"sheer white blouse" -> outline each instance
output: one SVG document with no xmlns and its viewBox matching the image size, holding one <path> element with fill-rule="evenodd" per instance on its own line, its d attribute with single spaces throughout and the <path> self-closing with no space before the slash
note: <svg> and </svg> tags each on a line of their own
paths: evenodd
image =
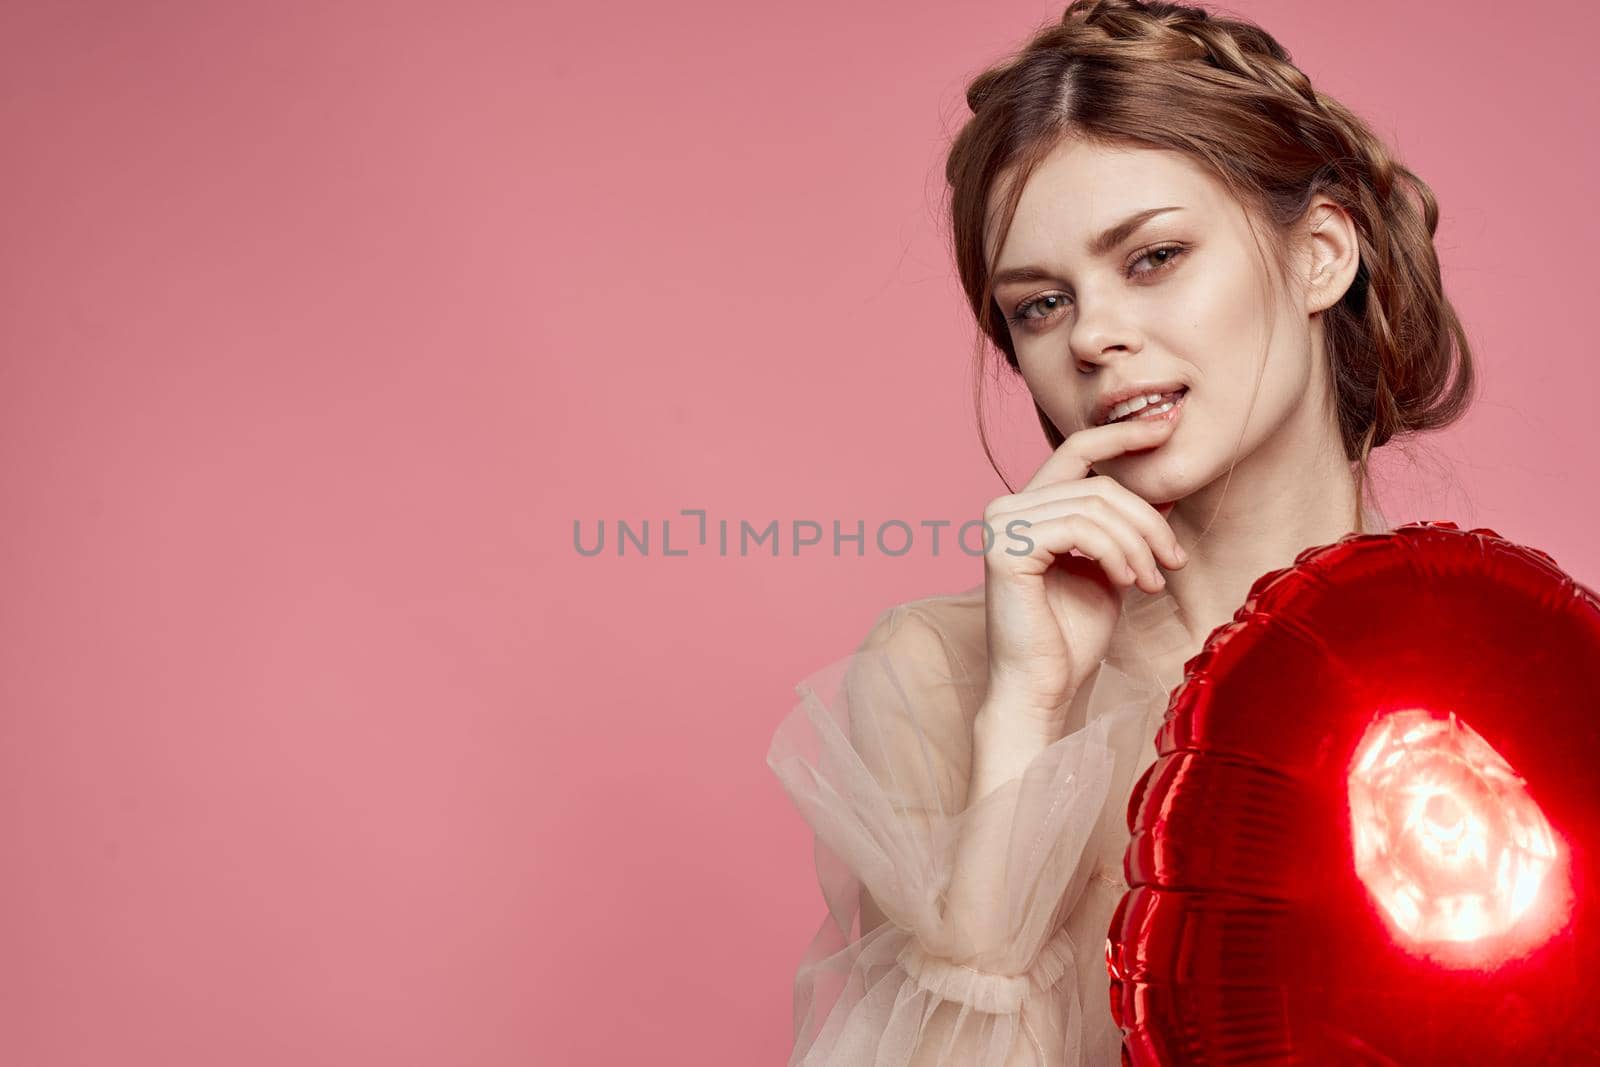
<svg viewBox="0 0 1600 1067">
<path fill-rule="evenodd" d="M 773 736 L 766 761 L 814 832 L 815 867 L 827 912 L 795 974 L 793 1067 L 1014 1067 L 1098 1067 L 1119 1064 L 1121 1035 L 1110 1014 L 1105 948 L 1112 913 L 1127 887 L 1121 862 L 1129 839 L 1125 807 L 1134 783 L 1156 756 L 1153 737 L 1194 646 L 1170 595 L 1128 588 L 1107 656 L 1075 700 L 1068 732 L 1038 755 L 1019 776 L 966 807 L 974 719 L 987 683 L 984 590 L 982 586 L 899 604 L 881 615 L 858 650 L 811 673 L 794 688 L 800 699 Z M 1004 921 L 1004 945 L 974 949 L 941 920 L 956 845 L 973 821 L 992 823 L 993 861 L 1004 874 L 993 904 Z M 888 921 L 862 931 L 862 891 L 867 892 Z M 1363 518 L 1368 533 L 1390 528 L 1376 509 Z"/>
</svg>

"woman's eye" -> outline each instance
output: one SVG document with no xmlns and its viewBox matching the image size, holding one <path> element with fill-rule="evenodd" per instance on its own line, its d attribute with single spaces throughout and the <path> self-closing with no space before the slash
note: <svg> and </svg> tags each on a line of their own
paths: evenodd
<svg viewBox="0 0 1600 1067">
<path fill-rule="evenodd" d="M 1061 294 L 1046 294 L 1027 301 L 1020 305 L 1013 316 L 1008 316 L 1008 321 L 1014 325 L 1021 323 L 1025 320 L 1036 320 L 1040 317 L 1047 317 L 1048 313 L 1053 311 L 1065 304 L 1066 298 Z M 1037 317 L 1030 313 L 1036 308 L 1042 309 L 1046 315 Z"/>
<path fill-rule="evenodd" d="M 1173 263 L 1189 250 L 1183 244 L 1168 244 L 1144 250 L 1134 259 L 1125 272 L 1128 277 L 1147 276 L 1160 273 L 1170 268 Z M 1031 299 L 1018 306 L 1013 314 L 1006 316 L 1007 322 L 1031 330 L 1033 324 L 1047 320 L 1054 311 L 1069 304 L 1067 296 L 1060 293 L 1049 293 Z M 1153 265 L 1147 269 L 1139 270 L 1132 267 L 1148 259 Z M 1041 314 L 1033 314 L 1037 309 Z"/>
<path fill-rule="evenodd" d="M 1145 260 L 1151 260 L 1154 266 L 1147 270 L 1129 270 L 1130 275 L 1155 273 L 1169 266 L 1187 250 L 1184 246 L 1175 244 L 1160 246 L 1144 251 L 1132 262 L 1136 264 Z"/>
</svg>

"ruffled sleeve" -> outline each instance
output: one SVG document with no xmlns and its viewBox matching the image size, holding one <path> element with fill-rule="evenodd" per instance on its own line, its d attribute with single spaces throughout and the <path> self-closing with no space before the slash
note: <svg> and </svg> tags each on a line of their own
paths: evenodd
<svg viewBox="0 0 1600 1067">
<path fill-rule="evenodd" d="M 800 700 L 774 735 L 767 762 L 813 831 L 816 872 L 827 912 L 794 978 L 794 1048 L 788 1064 L 839 1067 L 1010 1067 L 1019 1063 L 1071 1067 L 1117 1062 L 1120 1035 L 1110 1023 L 1104 960 L 1105 927 L 1121 887 L 1122 806 L 1164 705 L 1163 678 L 1143 679 L 1106 661 L 1074 703 L 1075 728 L 1039 753 L 1020 775 L 967 806 L 974 718 L 987 680 L 981 588 L 900 605 L 882 615 L 859 650 L 812 673 L 795 687 Z M 969 833 L 992 849 L 992 908 L 981 940 L 947 922 L 943 911 L 957 845 Z M 1094 906 L 1080 908 L 1090 883 Z"/>
</svg>

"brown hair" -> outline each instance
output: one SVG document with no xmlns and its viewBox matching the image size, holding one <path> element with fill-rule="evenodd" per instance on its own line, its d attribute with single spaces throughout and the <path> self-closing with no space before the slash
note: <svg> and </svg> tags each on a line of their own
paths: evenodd
<svg viewBox="0 0 1600 1067">
<path fill-rule="evenodd" d="M 1018 373 L 1018 359 L 1003 315 L 993 299 L 994 262 L 985 260 L 986 207 L 997 179 L 1011 182 L 994 232 L 1006 234 L 1029 174 L 1063 138 L 1181 151 L 1213 172 L 1254 217 L 1269 221 L 1269 247 L 1281 275 L 1285 264 L 1284 235 L 1318 193 L 1328 196 L 1350 214 L 1358 234 L 1360 265 L 1344 298 L 1321 315 L 1346 460 L 1356 463 L 1358 523 L 1370 452 L 1397 435 L 1437 429 L 1458 420 L 1471 402 L 1475 383 L 1470 348 L 1456 312 L 1444 294 L 1433 239 L 1438 220 L 1437 204 L 1429 186 L 1394 158 L 1363 120 L 1312 86 L 1276 39 L 1249 21 L 1214 16 L 1200 7 L 1134 0 L 1073 0 L 1058 23 L 1038 31 L 1019 52 L 970 81 L 965 96 L 972 113 L 952 143 L 946 164 L 953 256 L 980 330 Z M 991 465 L 1000 473 L 983 426 L 982 362 L 976 395 L 980 436 Z M 1052 449 L 1065 438 L 1035 401 L 1036 412 Z"/>
</svg>

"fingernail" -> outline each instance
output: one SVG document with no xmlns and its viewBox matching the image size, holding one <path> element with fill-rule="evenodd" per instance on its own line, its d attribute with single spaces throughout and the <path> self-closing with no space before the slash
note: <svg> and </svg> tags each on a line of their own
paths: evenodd
<svg viewBox="0 0 1600 1067">
<path fill-rule="evenodd" d="M 1188 555 L 1181 545 L 1177 545 L 1175 549 L 1175 555 L 1179 562 L 1183 563 L 1188 561 Z"/>
</svg>

